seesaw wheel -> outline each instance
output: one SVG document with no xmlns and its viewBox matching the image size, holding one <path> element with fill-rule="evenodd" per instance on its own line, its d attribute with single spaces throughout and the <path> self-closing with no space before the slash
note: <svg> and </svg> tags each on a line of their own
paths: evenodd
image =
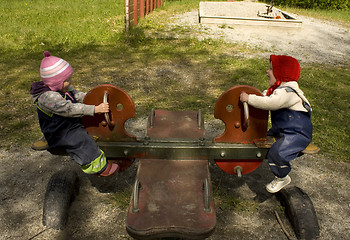
<svg viewBox="0 0 350 240">
<path fill-rule="evenodd" d="M 215 138 L 213 142 L 234 143 L 247 144 L 252 143 L 256 140 L 266 138 L 268 122 L 268 111 L 255 108 L 251 106 L 244 105 L 240 100 L 240 94 L 244 92 L 257 95 L 262 96 L 259 90 L 253 87 L 245 85 L 239 85 L 241 86 L 236 86 L 229 89 L 222 94 L 216 102 L 214 114 L 215 118 L 222 120 L 225 124 L 225 130 L 223 134 Z M 249 173 L 255 170 L 262 163 L 263 159 L 232 159 L 228 160 L 216 159 L 215 161 L 218 167 L 224 171 L 231 174 L 240 175 Z"/>
<path fill-rule="evenodd" d="M 87 116 L 83 117 L 83 124 L 90 135 L 94 136 L 96 138 L 101 141 L 131 141 L 136 140 L 136 137 L 130 134 L 125 130 L 124 125 L 127 120 L 131 118 L 135 117 L 135 107 L 133 102 L 131 98 L 125 91 L 118 87 L 113 85 L 108 84 L 104 84 L 95 87 L 88 92 L 84 99 L 84 103 L 90 105 L 98 105 L 104 102 L 108 102 L 110 107 L 110 112 L 105 114 L 97 114 L 93 117 Z"/>
<path fill-rule="evenodd" d="M 43 217 L 42 221 L 44 226 L 58 230 L 63 230 L 65 227 L 67 221 L 69 209 L 71 204 L 74 200 L 76 195 L 78 195 L 79 191 L 79 179 L 76 172 L 67 170 L 63 170 L 65 171 L 60 171 L 54 174 L 49 181 L 46 190 L 43 209 Z"/>
<path fill-rule="evenodd" d="M 315 210 L 312 202 L 308 195 L 301 189 L 297 187 L 293 186 L 284 188 L 276 194 L 277 197 L 281 203 L 281 205 L 285 207 L 285 212 L 291 223 L 294 229 L 296 235 L 298 239 L 317 239 L 320 235 L 318 222 Z"/>
</svg>

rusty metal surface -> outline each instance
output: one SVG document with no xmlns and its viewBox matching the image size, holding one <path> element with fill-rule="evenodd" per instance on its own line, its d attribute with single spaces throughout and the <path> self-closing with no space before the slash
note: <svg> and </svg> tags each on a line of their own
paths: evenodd
<svg viewBox="0 0 350 240">
<path fill-rule="evenodd" d="M 164 159 L 179 160 L 183 159 L 188 160 L 201 160 L 205 161 L 219 159 L 226 161 L 233 159 L 264 159 L 268 150 L 267 148 L 259 148 L 254 144 L 242 144 L 220 143 L 213 143 L 210 141 L 186 141 L 181 142 L 177 141 L 166 141 L 162 142 L 158 141 L 153 141 L 155 142 L 144 140 L 146 141 L 130 142 L 98 142 L 98 144 L 105 153 L 108 158 L 127 158 Z"/>
<path fill-rule="evenodd" d="M 94 105 L 98 105 L 103 102 L 104 96 L 106 92 L 108 96 L 108 100 L 110 108 L 109 118 L 113 125 L 114 126 L 108 125 L 108 124 L 104 114 L 96 114 L 94 117 L 86 116 L 83 117 L 83 123 L 86 129 L 91 136 L 97 137 L 98 141 L 136 141 L 136 137 L 130 134 L 125 130 L 124 125 L 125 121 L 135 116 L 135 109 L 134 104 L 132 100 L 128 94 L 120 88 L 116 86 L 108 84 L 104 84 L 95 87 L 88 92 L 84 100 L 84 104 Z"/>
<path fill-rule="evenodd" d="M 266 138 L 267 129 L 268 121 L 268 111 L 259 109 L 249 106 L 249 126 L 247 129 L 243 124 L 244 121 L 243 104 L 239 101 L 240 93 L 244 91 L 249 94 L 255 94 L 260 96 L 262 95 L 259 90 L 250 86 L 242 85 L 233 87 L 226 91 L 221 95 L 216 103 L 214 114 L 215 118 L 220 119 L 224 122 L 226 127 L 224 133 L 214 139 L 214 142 L 248 143 L 252 143 L 257 139 Z"/>
<path fill-rule="evenodd" d="M 212 233 L 216 224 L 216 219 L 213 202 L 207 156 L 188 147 L 188 145 L 199 146 L 199 139 L 204 137 L 204 122 L 200 112 L 192 111 L 180 111 L 152 110 L 149 119 L 147 129 L 147 140 L 143 141 L 144 158 L 140 160 L 133 196 L 131 200 L 127 220 L 127 230 L 130 235 L 138 239 L 150 239 L 164 237 L 184 237 L 188 239 L 203 239 Z M 162 159 L 149 159 L 153 156 L 168 156 Z M 191 155 L 190 160 L 186 159 L 186 155 Z M 205 182 L 208 187 L 206 192 L 204 187 Z M 191 152 L 196 152 L 196 156 L 192 156 Z"/>
<path fill-rule="evenodd" d="M 151 112 L 148 120 L 147 129 L 147 136 L 153 139 L 198 139 L 204 137 L 204 122 L 202 116 L 196 111 L 177 111 L 159 110 L 155 110 Z"/>
<path fill-rule="evenodd" d="M 143 239 L 165 237 L 184 237 L 190 239 L 202 239 L 210 235 L 213 231 L 216 224 L 216 220 L 210 180 L 210 175 L 207 161 L 189 160 L 183 161 L 179 160 L 143 159 L 140 160 L 137 178 L 140 183 L 139 192 L 137 198 L 138 206 L 136 206 L 137 212 L 133 212 L 134 204 L 133 198 L 131 201 L 127 218 L 127 231 L 131 236 L 139 239 Z M 209 185 L 209 202 L 210 210 L 207 212 L 204 210 L 205 206 L 203 185 L 206 179 L 208 179 Z"/>
</svg>

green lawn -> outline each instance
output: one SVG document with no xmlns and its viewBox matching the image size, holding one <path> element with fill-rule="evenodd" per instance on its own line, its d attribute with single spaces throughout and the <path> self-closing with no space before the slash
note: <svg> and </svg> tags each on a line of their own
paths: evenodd
<svg viewBox="0 0 350 240">
<path fill-rule="evenodd" d="M 349 29 L 350 29 L 350 10 L 328 10 L 310 9 L 290 8 L 286 7 L 288 8 L 282 8 L 286 10 L 284 11 L 291 12 L 297 14 L 316 18 L 324 20 L 333 21 L 337 21 L 337 22 L 342 24 Z"/>
<path fill-rule="evenodd" d="M 163 8 L 152 13 L 127 35 L 124 34 L 123 1 L 99 0 L 40 0 L 24 1 L 1 0 L 0 5 L 0 54 L 1 86 L 0 99 L 0 146 L 7 148 L 12 146 L 29 147 L 32 141 L 40 137 L 40 130 L 37 121 L 36 111 L 31 102 L 29 91 L 31 83 L 40 80 L 39 67 L 45 50 L 68 61 L 74 67 L 73 85 L 80 90 L 87 91 L 98 84 L 109 83 L 117 85 L 129 93 L 136 105 L 137 117 L 144 117 L 153 108 L 202 110 L 206 120 L 212 120 L 215 103 L 222 92 L 235 85 L 245 84 L 254 86 L 262 90 L 267 87 L 265 72 L 269 59 L 239 57 L 228 53 L 243 52 L 250 53 L 264 50 L 250 49 L 238 44 L 228 44 L 220 41 L 208 40 L 203 41 L 187 38 L 177 39 L 171 36 L 178 34 L 191 33 L 191 29 L 176 27 L 170 28 L 169 37 L 157 37 L 157 31 L 169 31 L 168 23 L 175 12 L 188 11 L 198 6 L 199 0 L 168 1 Z M 321 147 L 322 151 L 336 161 L 350 161 L 349 133 L 350 103 L 350 68 L 331 65 L 304 65 L 302 67 L 302 88 L 313 105 L 314 142 Z M 349 19 L 341 20 L 333 16 L 334 21 L 349 23 Z M 188 78 L 182 78 L 179 73 L 187 74 Z"/>
</svg>

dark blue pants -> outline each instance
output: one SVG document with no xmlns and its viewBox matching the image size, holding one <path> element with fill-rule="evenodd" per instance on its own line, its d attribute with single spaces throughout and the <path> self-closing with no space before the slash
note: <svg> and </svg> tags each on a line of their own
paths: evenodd
<svg viewBox="0 0 350 240">
<path fill-rule="evenodd" d="M 54 147 L 64 148 L 73 160 L 79 164 L 84 172 L 90 174 L 94 174 L 102 172 L 106 168 L 107 164 L 106 158 L 104 154 L 100 149 L 91 135 L 89 135 L 82 125 L 81 126 L 70 129 L 65 133 L 65 136 L 56 141 Z"/>
<path fill-rule="evenodd" d="M 308 146 L 312 139 L 312 131 L 311 114 L 304 112 L 294 111 L 287 109 L 283 109 L 271 112 L 272 128 L 270 129 L 268 134 L 277 138 L 276 142 L 271 147 L 267 155 L 268 162 L 271 170 L 276 177 L 282 178 L 289 174 L 291 170 L 290 161 L 296 158 L 302 150 L 303 150 Z"/>
<path fill-rule="evenodd" d="M 72 158 L 76 162 L 81 166 L 86 165 L 90 163 L 100 156 L 101 152 L 98 146 L 92 136 L 88 134 L 86 130 L 82 126 L 71 130 L 68 132 L 65 138 L 61 139 L 60 144 L 64 146 L 67 152 Z"/>
</svg>

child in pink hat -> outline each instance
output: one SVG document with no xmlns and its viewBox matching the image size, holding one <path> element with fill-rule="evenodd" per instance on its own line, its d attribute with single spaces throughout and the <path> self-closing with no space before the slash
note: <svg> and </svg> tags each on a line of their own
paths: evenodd
<svg viewBox="0 0 350 240">
<path fill-rule="evenodd" d="M 246 102 L 253 107 L 271 111 L 271 120 L 272 126 L 267 135 L 273 136 L 278 140 L 270 147 L 267 157 L 271 171 L 275 175 L 275 179 L 265 187 L 269 193 L 276 193 L 291 182 L 289 174 L 291 170 L 290 161 L 294 159 L 311 143 L 313 127 L 311 120 L 311 108 L 310 104 L 304 95 L 297 82 L 300 76 L 300 66 L 298 61 L 294 58 L 290 56 L 280 55 L 270 55 L 270 67 L 266 72 L 269 79 L 269 89 L 263 93 L 266 96 L 258 96 L 251 94 L 241 93 L 240 98 L 241 102 Z"/>
<path fill-rule="evenodd" d="M 108 162 L 103 151 L 98 146 L 92 137 L 87 132 L 81 122 L 81 117 L 86 116 L 93 116 L 97 114 L 109 112 L 109 107 L 108 103 L 102 103 L 98 106 L 82 104 L 85 93 L 75 90 L 71 85 L 73 70 L 70 64 L 66 61 L 60 58 L 53 56 L 46 50 L 40 68 L 40 74 L 42 81 L 34 82 L 31 86 L 31 93 L 34 103 L 37 107 L 38 116 L 41 129 L 50 148 L 63 148 L 81 167 L 82 171 L 88 174 L 97 174 L 103 176 L 110 176 L 119 169 L 119 165 L 111 162 Z"/>
</svg>

